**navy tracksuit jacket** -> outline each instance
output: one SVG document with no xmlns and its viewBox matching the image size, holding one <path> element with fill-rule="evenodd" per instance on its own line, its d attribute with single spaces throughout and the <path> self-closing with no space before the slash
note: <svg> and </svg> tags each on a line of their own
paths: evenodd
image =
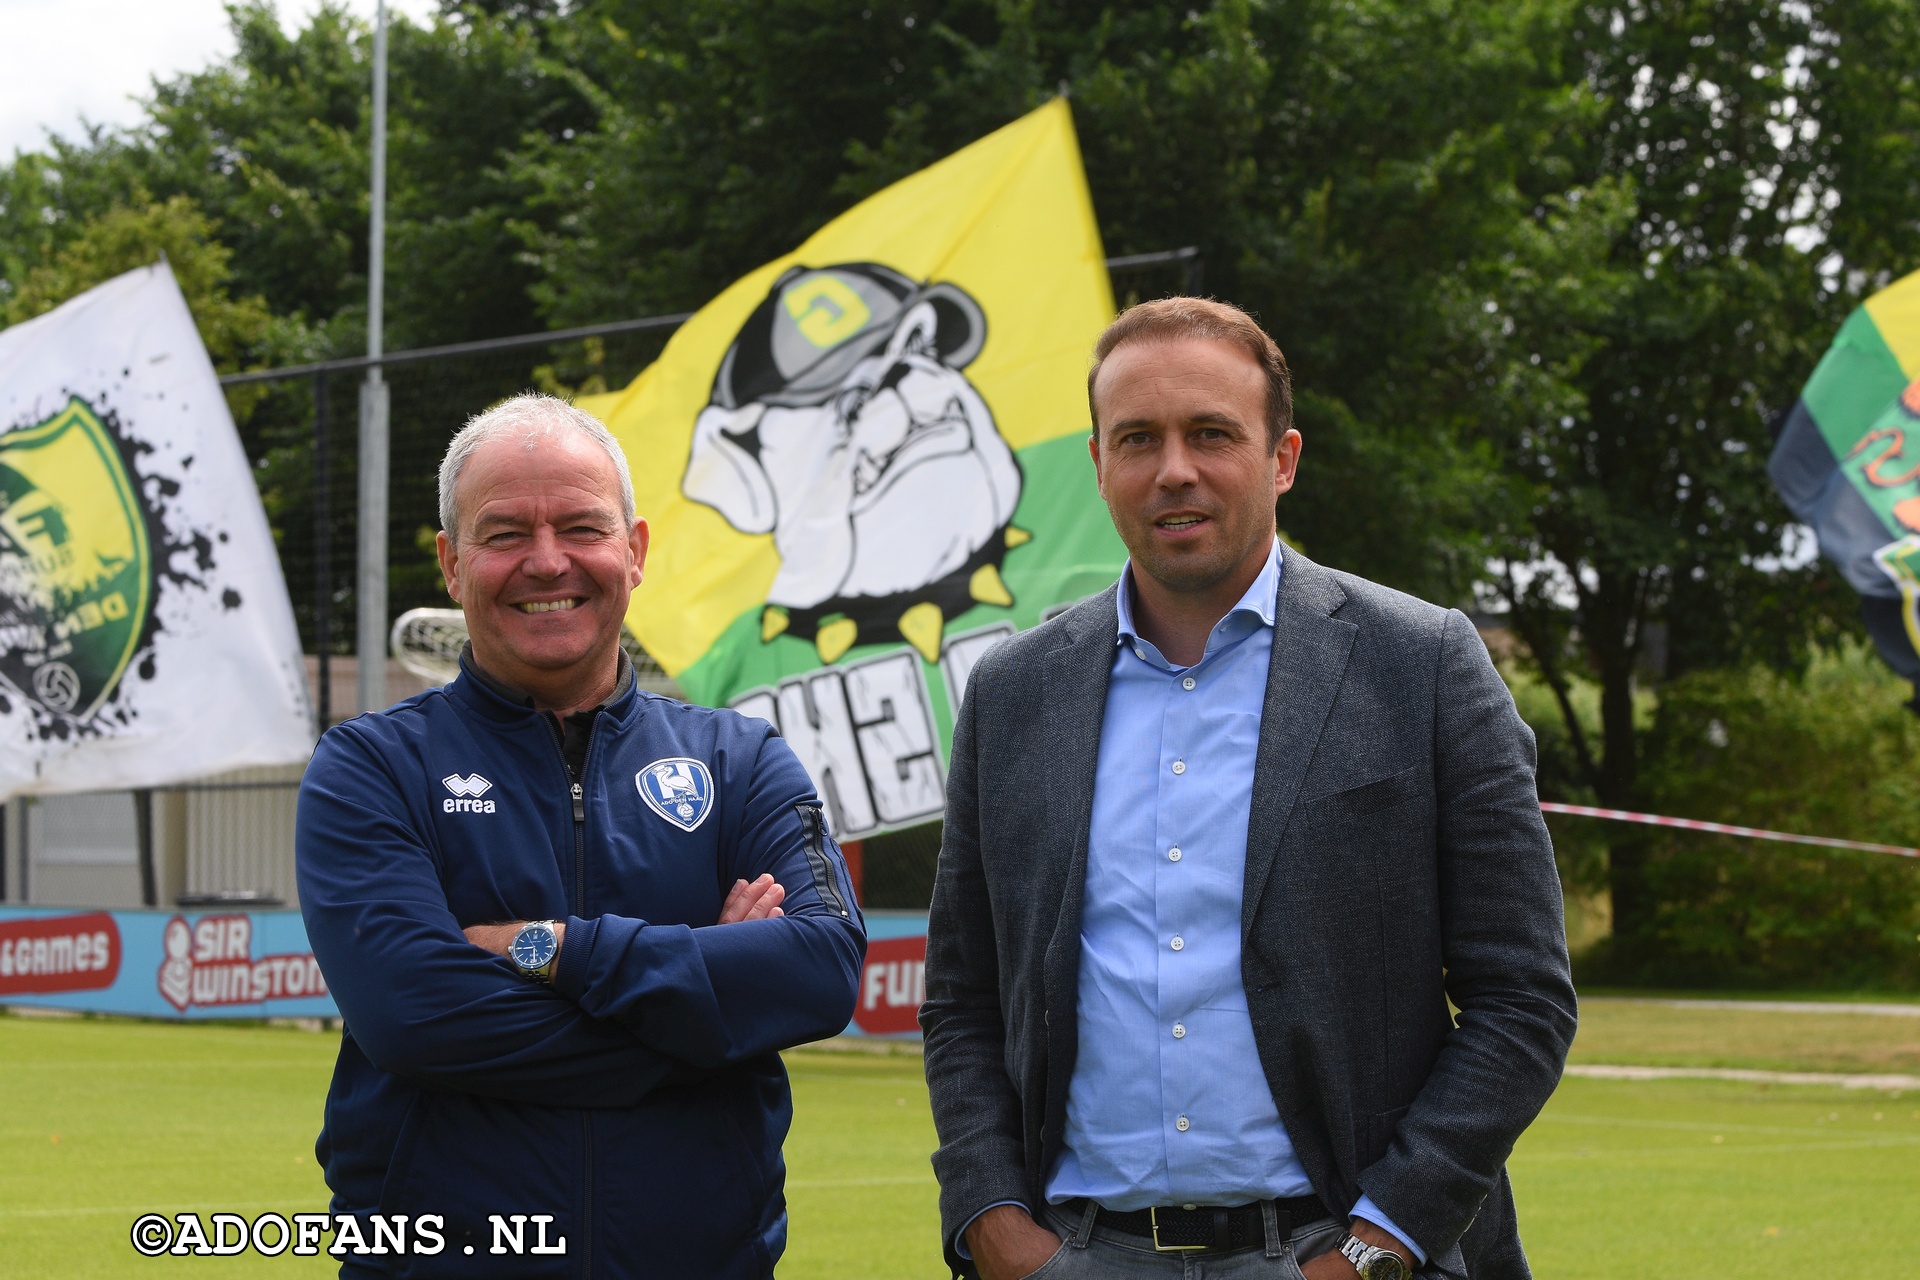
<svg viewBox="0 0 1920 1280">
<path fill-rule="evenodd" d="M 298 889 L 311 944 L 346 1023 L 317 1150 L 338 1213 L 443 1216 L 441 1251 L 421 1254 L 410 1222 L 406 1253 L 347 1255 L 342 1275 L 657 1278 L 768 1277 L 785 1244 L 782 1148 L 792 1100 L 778 1050 L 843 1031 L 852 1013 L 866 938 L 841 853 L 827 832 L 812 784 L 790 749 L 764 722 L 627 688 L 597 717 L 577 790 L 549 720 L 463 673 L 453 684 L 337 726 L 324 736 L 302 782 L 297 823 Z M 462 937 L 469 924 L 549 918 L 568 921 L 554 986 L 539 985 Z M 715 925 L 730 886 L 768 871 L 787 891 L 782 919 Z M 494 1255 L 493 1215 L 549 1215 L 547 1245 L 565 1237 L 566 1253 Z M 537 1223 L 521 1226 L 529 1250 Z"/>
</svg>

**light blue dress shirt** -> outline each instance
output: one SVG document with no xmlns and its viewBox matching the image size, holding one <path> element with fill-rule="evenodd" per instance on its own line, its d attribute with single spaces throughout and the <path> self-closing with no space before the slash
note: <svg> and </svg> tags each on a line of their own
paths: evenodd
<svg viewBox="0 0 1920 1280">
<path fill-rule="evenodd" d="M 1274 605 L 1283 565 L 1277 538 L 1264 569 L 1236 606 L 1214 627 L 1198 664 L 1177 668 L 1134 629 L 1130 564 L 1118 590 L 1119 629 L 1099 747 L 1085 884 L 1078 988 L 1079 1050 L 1068 1090 L 1064 1150 L 1044 1188 L 1052 1204 L 1083 1196 L 1119 1212 L 1172 1204 L 1233 1205 L 1313 1191 L 1275 1106 L 1259 1061 L 1241 971 L 1240 932 L 1247 830 L 1273 637 Z M 1352 1212 L 1406 1237 L 1364 1196 Z"/>
</svg>

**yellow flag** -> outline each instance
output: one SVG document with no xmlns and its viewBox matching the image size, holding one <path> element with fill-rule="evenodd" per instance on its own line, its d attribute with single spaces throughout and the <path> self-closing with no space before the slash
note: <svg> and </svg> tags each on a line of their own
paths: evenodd
<svg viewBox="0 0 1920 1280">
<path fill-rule="evenodd" d="M 1084 386 L 1094 340 L 1113 314 L 1111 290 L 1067 102 L 1058 99 L 848 210 L 796 249 L 738 280 L 685 324 L 657 361 L 622 392 L 581 401 L 621 439 L 654 543 L 628 619 L 634 634 L 697 701 L 764 714 L 794 742 L 826 793 L 860 790 L 845 773 L 879 751 L 891 762 L 877 773 L 918 774 L 910 796 L 879 794 L 833 803 L 842 835 L 900 824 L 937 811 L 939 758 L 970 663 L 986 645 L 1113 581 L 1126 556 L 1097 495 L 1085 441 L 1090 426 Z"/>
</svg>

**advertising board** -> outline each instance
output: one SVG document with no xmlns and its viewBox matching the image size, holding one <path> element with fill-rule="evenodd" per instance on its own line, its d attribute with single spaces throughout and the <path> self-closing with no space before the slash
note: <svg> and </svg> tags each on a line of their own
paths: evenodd
<svg viewBox="0 0 1920 1280">
<path fill-rule="evenodd" d="M 0 1003 L 157 1018 L 192 1019 L 341 1016 L 309 945 L 297 910 L 236 912 L 113 911 L 42 907 L 0 907 Z M 899 1038 L 918 1037 L 917 1010 L 924 997 L 925 912 L 868 913 L 869 950 L 848 1035 Z"/>
<path fill-rule="evenodd" d="M 0 907 L 0 1003 L 148 1017 L 184 1019 L 339 1016 L 296 911 L 205 912 L 117 911 L 29 907 Z"/>
<path fill-rule="evenodd" d="M 920 1035 L 916 1012 L 924 999 L 927 916 L 925 912 L 870 911 L 865 914 L 868 936 L 867 955 L 856 999 L 854 1018 L 845 1035 L 915 1039 Z"/>
</svg>

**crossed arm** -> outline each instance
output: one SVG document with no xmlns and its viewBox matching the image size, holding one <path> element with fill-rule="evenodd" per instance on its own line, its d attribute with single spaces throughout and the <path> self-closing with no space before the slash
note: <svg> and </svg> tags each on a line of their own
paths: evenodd
<svg viewBox="0 0 1920 1280">
<path fill-rule="evenodd" d="M 722 909 L 717 924 L 724 925 L 760 919 L 778 918 L 784 915 L 781 904 L 785 897 L 785 889 L 767 872 L 752 881 L 737 879 Z M 463 931 L 468 941 L 490 954 L 505 956 L 515 935 L 528 921 L 511 922 L 468 926 Z M 564 949 L 566 921 L 554 921 L 556 942 Z"/>
<path fill-rule="evenodd" d="M 303 785 L 298 824 L 300 895 L 312 945 L 353 1038 L 376 1067 L 436 1088 L 512 1101 L 591 1108 L 628 1108 L 659 1086 L 693 1080 L 751 1057 L 839 1032 L 850 1018 L 865 939 L 837 851 L 823 834 L 811 843 L 795 806 L 812 800 L 812 786 L 784 743 L 769 741 L 749 781 L 733 864 L 740 873 L 715 926 L 658 925 L 615 915 L 565 921 L 563 957 L 551 985 L 526 981 L 499 961 L 518 923 L 463 927 L 449 907 L 439 872 L 383 754 L 350 732 L 337 731 L 324 739 Z"/>
</svg>

